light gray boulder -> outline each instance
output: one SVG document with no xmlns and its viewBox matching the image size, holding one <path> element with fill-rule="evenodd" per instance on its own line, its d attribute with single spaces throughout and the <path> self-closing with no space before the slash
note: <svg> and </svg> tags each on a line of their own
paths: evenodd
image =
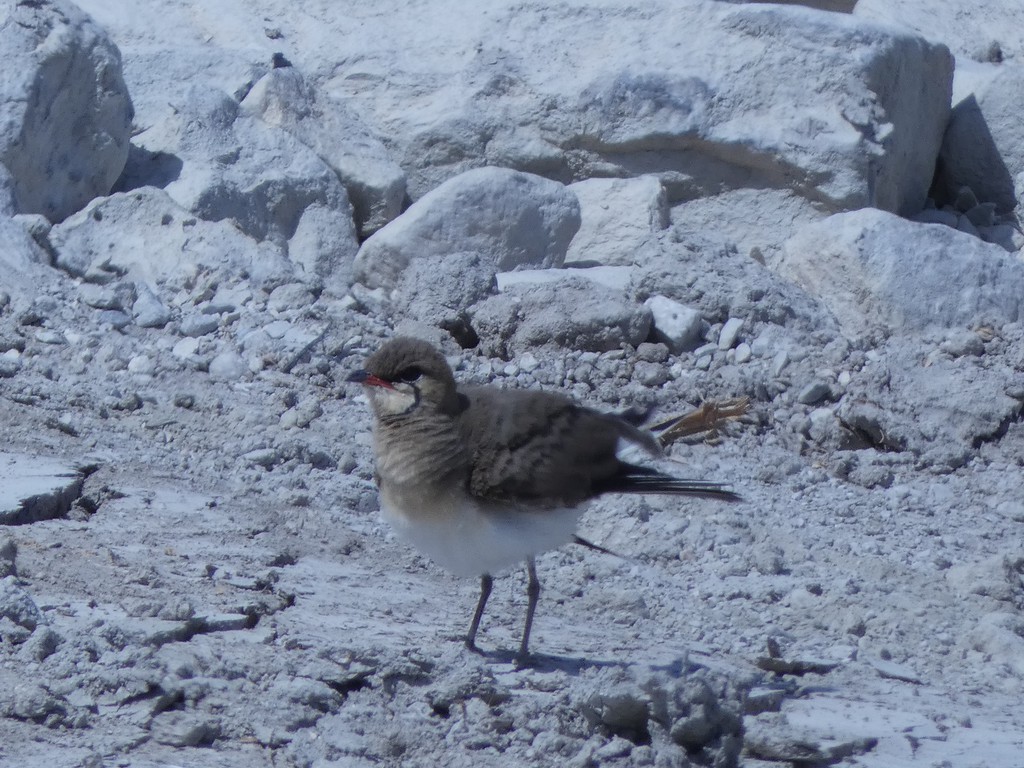
<svg viewBox="0 0 1024 768">
<path fill-rule="evenodd" d="M 392 159 L 384 146 L 349 108 L 341 102 L 322 95 L 307 83 L 295 67 L 285 67 L 271 70 L 257 82 L 240 104 L 270 125 L 286 130 L 311 149 L 333 169 L 346 188 L 354 209 L 356 223 L 361 237 L 366 238 L 400 214 L 405 194 L 405 174 Z"/>
<path fill-rule="evenodd" d="M 488 15 L 473 23 L 438 26 L 429 46 L 421 44 L 423 19 L 391 2 L 362 18 L 361 39 L 348 41 L 363 73 L 387 72 L 378 87 L 366 88 L 362 79 L 334 82 L 366 120 L 394 143 L 396 158 L 408 174 L 413 199 L 468 168 L 499 162 L 562 179 L 658 174 L 672 203 L 738 187 L 794 189 L 829 212 L 872 206 L 907 214 L 923 208 L 949 108 L 953 61 L 946 47 L 929 43 L 912 32 L 796 6 L 709 3 L 690 0 L 611 8 L 563 3 L 527 7 L 508 1 L 490 4 Z M 470 6 L 463 0 L 444 0 L 430 9 L 435 16 L 463 17 Z M 473 51 L 453 75 L 450 51 Z M 528 30 L 509 45 L 508 29 Z"/>
<path fill-rule="evenodd" d="M 392 297 L 392 303 L 396 316 L 410 319 L 449 331 L 453 337 L 469 346 L 474 334 L 470 330 L 467 311 L 469 307 L 496 292 L 494 269 L 486 257 L 476 253 L 457 253 L 446 257 L 414 260 L 403 273 Z"/>
<path fill-rule="evenodd" d="M 9 295 L 11 304 L 16 310 L 22 309 L 30 304 L 35 297 L 39 295 L 40 289 L 45 284 L 55 282 L 56 274 L 47 266 L 50 262 L 50 256 L 38 243 L 20 219 L 12 219 L 0 214 L 0 292 L 5 292 Z"/>
<path fill-rule="evenodd" d="M 507 358 L 537 347 L 550 344 L 569 349 L 600 352 L 618 348 L 624 344 L 635 346 L 648 339 L 651 325 L 650 311 L 626 297 L 622 292 L 603 287 L 579 277 L 571 277 L 557 282 L 520 285 L 483 300 L 470 308 L 468 313 L 472 327 L 479 336 L 481 349 L 486 354 Z"/>
<path fill-rule="evenodd" d="M 853 337 L 879 324 L 898 333 L 919 332 L 929 328 L 965 327 L 982 320 L 1000 325 L 1018 320 L 1024 312 L 1024 264 L 999 247 L 940 224 L 918 224 L 878 210 L 867 209 L 833 216 L 802 229 L 787 242 L 775 268 L 824 303 L 837 318 L 844 333 Z"/>
<path fill-rule="evenodd" d="M 979 3 L 968 0 L 947 0 L 937 3 L 926 0 L 858 0 L 853 11 L 854 16 L 875 22 L 897 25 L 910 29 L 931 41 L 947 45 L 958 58 L 958 67 L 960 59 L 971 59 L 996 63 L 1008 59 L 1024 57 L 1024 5 L 1017 0 L 989 0 Z"/>
<path fill-rule="evenodd" d="M 232 97 L 214 88 L 196 85 L 187 91 L 174 117 L 137 136 L 135 142 L 148 152 L 175 155 L 181 162 L 180 173 L 163 188 L 178 204 L 207 221 L 229 220 L 255 240 L 268 240 L 284 247 L 295 234 L 308 209 L 321 208 L 318 226 L 323 236 L 334 242 L 334 261 L 351 259 L 358 248 L 351 208 L 346 191 L 333 170 L 310 149 L 286 131 L 273 128 L 240 106 Z"/>
<path fill-rule="evenodd" d="M 481 168 L 464 173 L 446 182 L 417 201 L 399 217 L 368 239 L 361 247 L 353 265 L 354 278 L 370 287 L 392 288 L 413 259 L 443 256 L 452 252 L 469 251 L 487 255 L 496 271 L 524 266 L 543 267 L 562 266 L 569 243 L 579 227 L 580 213 L 577 197 L 562 184 L 533 175 L 502 168 Z"/>
<path fill-rule="evenodd" d="M 179 206 L 163 190 L 146 187 L 99 199 L 52 229 L 49 238 L 56 256 L 56 265 L 70 274 L 93 282 L 108 283 L 125 277 L 154 285 L 163 281 L 181 284 L 206 271 L 232 276 L 249 275 L 255 283 L 270 287 L 291 280 L 295 271 L 280 248 L 268 242 L 257 243 L 228 222 L 203 221 Z"/>
<path fill-rule="evenodd" d="M 653 234 L 669 226 L 669 213 L 666 193 L 659 179 L 651 174 L 636 178 L 618 179 L 589 179 L 572 184 L 568 188 L 579 198 L 581 218 L 580 228 L 571 242 L 566 255 L 566 262 L 581 262 L 608 265 L 629 265 L 635 263 L 637 248 Z"/>
<path fill-rule="evenodd" d="M 1024 126 L 1021 119 L 1021 102 L 1024 91 L 1024 64 L 1007 64 L 998 68 L 995 75 L 954 107 L 942 144 L 939 181 L 949 201 L 953 201 L 961 188 L 969 187 L 980 201 L 994 203 L 998 211 L 1005 213 L 1012 211 L 1024 194 Z"/>
<path fill-rule="evenodd" d="M 17 212 L 42 214 L 56 222 L 79 210 L 94 197 L 107 194 L 122 171 L 128 152 L 133 108 L 122 76 L 120 53 L 104 31 L 73 3 L 62 0 L 15 1 L 0 2 L 0 57 L 7 64 L 0 73 L 0 162 L 9 172 L 14 202 Z"/>
<path fill-rule="evenodd" d="M 875 359 L 854 374 L 837 409 L 837 416 L 845 427 L 871 445 L 886 451 L 907 451 L 917 456 L 921 464 L 947 469 L 962 467 L 977 451 L 977 446 L 993 439 L 1020 416 L 1021 402 L 1008 394 L 1019 375 L 1010 369 L 1000 366 L 985 367 L 969 357 L 950 359 L 940 356 L 925 358 L 920 340 L 896 337 L 875 353 Z"/>
</svg>

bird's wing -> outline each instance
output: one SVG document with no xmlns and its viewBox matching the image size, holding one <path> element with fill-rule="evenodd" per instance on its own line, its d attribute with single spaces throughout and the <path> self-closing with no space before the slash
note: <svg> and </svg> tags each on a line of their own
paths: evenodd
<svg viewBox="0 0 1024 768">
<path fill-rule="evenodd" d="M 481 387 L 463 389 L 469 405 L 460 416 L 462 430 L 471 456 L 470 493 L 483 500 L 516 501 L 528 505 L 574 505 L 598 493 L 628 467 L 615 456 L 621 440 L 636 443 L 653 452 L 659 450 L 655 439 L 622 418 L 585 408 L 559 394 L 533 391 L 505 391 Z"/>
</svg>

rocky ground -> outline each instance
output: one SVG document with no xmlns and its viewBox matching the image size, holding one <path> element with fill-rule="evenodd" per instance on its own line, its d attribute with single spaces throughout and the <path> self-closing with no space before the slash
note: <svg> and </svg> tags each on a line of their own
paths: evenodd
<svg viewBox="0 0 1024 768">
<path fill-rule="evenodd" d="M 1024 74 L 1024 16 L 1018 4 L 806 3 L 814 8 L 712 2 L 495 5 L 334 4 L 50 2 L 0 2 L 0 49 L 19 64 L 0 79 L 0 420 L 0 766 L 689 766 L 693 765 L 1024 766 L 1024 237 L 1020 230 L 1024 141 L 1016 107 Z M 415 333 L 442 345 L 461 381 L 564 391 L 599 409 L 650 408 L 654 420 L 747 398 L 747 413 L 669 447 L 665 467 L 686 476 L 732 482 L 741 503 L 606 497 L 587 510 L 580 533 L 618 556 L 569 547 L 538 559 L 543 589 L 529 669 L 512 665 L 526 600 L 524 573 L 501 574 L 474 655 L 461 644 L 479 586 L 448 575 L 395 539 L 378 517 L 366 403 L 345 376 L 392 334 Z"/>
</svg>

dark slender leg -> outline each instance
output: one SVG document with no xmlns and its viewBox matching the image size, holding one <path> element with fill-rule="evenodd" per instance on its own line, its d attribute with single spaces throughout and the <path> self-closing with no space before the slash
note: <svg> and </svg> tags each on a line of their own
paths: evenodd
<svg viewBox="0 0 1024 768">
<path fill-rule="evenodd" d="M 481 577 L 481 590 L 479 599 L 467 636 L 465 642 L 466 647 L 475 653 L 481 653 L 475 643 L 475 639 L 493 584 L 493 580 L 490 574 L 485 573 Z"/>
<path fill-rule="evenodd" d="M 516 658 L 518 663 L 522 663 L 529 659 L 528 647 L 534 616 L 540 593 L 541 587 L 536 571 L 534 559 L 530 556 L 527 560 L 528 582 L 528 601 L 525 625 L 521 645 Z"/>
</svg>

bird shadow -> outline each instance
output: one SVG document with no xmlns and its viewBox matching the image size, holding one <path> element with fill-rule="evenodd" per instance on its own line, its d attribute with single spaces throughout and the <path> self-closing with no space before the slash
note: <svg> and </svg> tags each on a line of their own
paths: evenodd
<svg viewBox="0 0 1024 768">
<path fill-rule="evenodd" d="M 507 649 L 497 649 L 488 651 L 480 651 L 479 655 L 491 663 L 509 664 L 518 669 L 545 672 L 560 672 L 570 676 L 576 676 L 589 669 L 618 668 L 627 668 L 629 664 L 619 660 L 610 660 L 596 659 L 580 656 L 561 655 L 545 653 L 531 653 L 525 657 L 521 657 L 518 652 Z"/>
</svg>

